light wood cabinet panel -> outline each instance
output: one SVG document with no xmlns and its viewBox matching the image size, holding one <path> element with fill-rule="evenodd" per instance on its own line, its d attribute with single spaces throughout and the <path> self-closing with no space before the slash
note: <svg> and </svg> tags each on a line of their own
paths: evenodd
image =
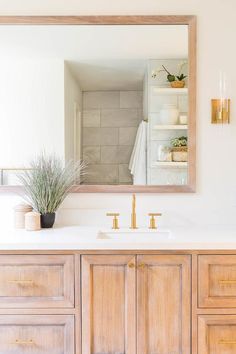
<svg viewBox="0 0 236 354">
<path fill-rule="evenodd" d="M 94 256 L 82 256 L 82 354 L 136 354 L 136 280 L 135 255 L 96 255 Z"/>
<path fill-rule="evenodd" d="M 198 299 L 199 307 L 206 308 L 204 307 L 213 308 L 231 308 L 236 307 L 236 255 L 200 255 L 198 258 Z"/>
<path fill-rule="evenodd" d="M 190 287 L 191 283 L 190 274 L 190 268 L 191 260 L 189 256 L 173 255 L 144 255 L 138 257 L 137 267 L 138 269 L 137 280 L 138 278 L 137 288 L 138 302 L 137 306 L 138 320 L 138 328 L 137 339 L 138 347 L 137 354 L 186 354 L 191 353 L 190 334 L 191 321 L 190 310 L 191 306 L 190 301 Z"/>
<path fill-rule="evenodd" d="M 202 315 L 198 317 L 198 354 L 236 354 L 236 315 Z"/>
<path fill-rule="evenodd" d="M 0 354 L 75 354 L 74 345 L 74 317 L 71 315 L 14 315 L 0 315 Z"/>
<path fill-rule="evenodd" d="M 73 255 L 0 255 L 0 308 L 18 308 L 63 307 L 74 307 L 74 259 Z"/>
</svg>

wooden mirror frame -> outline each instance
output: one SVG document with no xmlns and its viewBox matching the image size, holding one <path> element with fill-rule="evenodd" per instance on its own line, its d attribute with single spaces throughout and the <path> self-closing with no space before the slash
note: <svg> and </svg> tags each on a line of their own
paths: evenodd
<svg viewBox="0 0 236 354">
<path fill-rule="evenodd" d="M 196 16 L 0 16 L 0 25 L 188 25 L 188 42 L 189 64 L 189 94 L 188 98 L 189 102 L 189 136 L 188 141 L 189 151 L 188 180 L 188 184 L 184 185 L 152 185 L 148 186 L 126 185 L 81 185 L 73 188 L 71 192 L 94 193 L 182 193 L 195 192 L 196 184 Z M 19 186 L 0 186 L 0 192 L 8 192 L 15 193 L 23 189 Z"/>
</svg>

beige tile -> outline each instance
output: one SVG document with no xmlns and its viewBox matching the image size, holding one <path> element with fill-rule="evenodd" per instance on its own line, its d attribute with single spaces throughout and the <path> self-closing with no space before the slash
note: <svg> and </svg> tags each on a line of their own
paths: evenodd
<svg viewBox="0 0 236 354">
<path fill-rule="evenodd" d="M 84 110 L 83 113 L 83 127 L 100 127 L 100 110 Z"/>
<path fill-rule="evenodd" d="M 88 166 L 87 173 L 85 177 L 84 182 L 90 184 L 94 183 L 95 184 L 118 184 L 119 172 L 119 170 L 118 165 L 110 164 L 98 164 L 100 165 L 94 164 L 96 165 L 92 165 Z"/>
<path fill-rule="evenodd" d="M 119 129 L 117 128 L 100 128 L 101 134 L 100 141 L 100 145 L 103 146 L 109 146 L 118 145 L 119 133 Z"/>
<path fill-rule="evenodd" d="M 102 146 L 101 149 L 101 163 L 106 164 L 117 164 L 118 162 L 118 147 L 116 146 Z"/>
<path fill-rule="evenodd" d="M 133 146 L 118 146 L 118 155 L 117 159 L 118 163 L 123 164 L 125 164 L 129 163 L 131 155 L 133 148 Z"/>
<path fill-rule="evenodd" d="M 84 92 L 83 95 L 83 108 L 87 110 L 88 109 L 112 108 L 119 108 L 120 100 L 120 95 L 118 91 L 94 91 L 92 92 Z"/>
<path fill-rule="evenodd" d="M 119 183 L 124 184 L 124 183 L 131 184 L 132 184 L 132 177 L 128 168 L 128 164 L 120 164 L 119 167 Z"/>
<path fill-rule="evenodd" d="M 126 128 L 119 128 L 119 145 L 131 145 L 133 146 L 134 144 L 137 132 L 137 128 L 134 128 L 128 127 Z"/>
<path fill-rule="evenodd" d="M 83 145 L 86 146 L 99 146 L 101 143 L 101 130 L 100 128 L 90 127 L 86 127 L 88 128 L 83 128 Z"/>
<path fill-rule="evenodd" d="M 120 94 L 120 108 L 142 108 L 143 104 L 143 92 L 141 91 L 121 91 Z"/>
<path fill-rule="evenodd" d="M 139 124 L 142 118 L 140 115 L 140 110 L 136 109 L 106 109 L 101 111 L 101 126 L 104 127 L 137 127 Z"/>
<path fill-rule="evenodd" d="M 100 147 L 101 146 L 84 146 L 83 151 L 83 159 L 86 163 L 91 164 L 99 163 L 101 158 Z"/>
</svg>

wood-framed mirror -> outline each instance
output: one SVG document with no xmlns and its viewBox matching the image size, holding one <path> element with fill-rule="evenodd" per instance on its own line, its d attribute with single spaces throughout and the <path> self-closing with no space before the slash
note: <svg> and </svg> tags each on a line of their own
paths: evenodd
<svg viewBox="0 0 236 354">
<path fill-rule="evenodd" d="M 21 188 L 16 181 L 16 174 L 27 168 L 29 161 L 42 151 L 59 155 L 64 161 L 83 159 L 87 164 L 87 171 L 80 185 L 73 188 L 73 192 L 121 192 L 168 193 L 195 192 L 196 184 L 196 16 L 90 16 L 10 17 L 0 17 L 1 82 L 0 97 L 0 117 L 1 121 L 0 144 L 0 192 L 14 192 Z"/>
</svg>

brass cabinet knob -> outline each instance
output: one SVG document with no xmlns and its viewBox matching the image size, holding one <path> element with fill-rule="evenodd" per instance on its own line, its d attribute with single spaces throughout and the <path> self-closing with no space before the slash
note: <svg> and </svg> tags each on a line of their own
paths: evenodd
<svg viewBox="0 0 236 354">
<path fill-rule="evenodd" d="M 135 266 L 136 265 L 132 262 L 130 263 L 128 263 L 128 267 L 130 268 L 134 268 Z"/>
<path fill-rule="evenodd" d="M 109 213 L 105 214 L 108 216 L 112 216 L 113 218 L 112 229 L 119 229 L 119 225 L 118 216 L 121 214 L 117 213 Z"/>
<path fill-rule="evenodd" d="M 144 262 L 142 262 L 138 264 L 138 268 L 139 268 L 143 269 L 146 265 Z"/>
<path fill-rule="evenodd" d="M 161 216 L 163 214 L 159 213 L 151 213 L 147 214 L 150 216 L 150 222 L 149 229 L 157 229 L 155 217 L 157 216 Z"/>
</svg>

